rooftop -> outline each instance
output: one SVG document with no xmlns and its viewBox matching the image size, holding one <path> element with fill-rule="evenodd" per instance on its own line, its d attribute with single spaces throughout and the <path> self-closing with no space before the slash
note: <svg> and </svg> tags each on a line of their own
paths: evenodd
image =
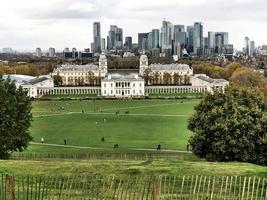
<svg viewBox="0 0 267 200">
<path fill-rule="evenodd" d="M 92 64 L 88 64 L 86 65 L 60 65 L 62 66 L 58 68 L 59 70 L 66 71 L 83 71 L 98 70 L 99 67 L 96 65 Z"/>
<path fill-rule="evenodd" d="M 180 71 L 185 70 L 189 70 L 192 69 L 188 66 L 190 65 L 184 64 L 178 64 L 174 63 L 170 64 L 163 64 L 153 63 L 155 64 L 151 64 L 149 67 L 152 69 L 150 70 L 176 70 Z"/>
<path fill-rule="evenodd" d="M 227 80 L 223 79 L 214 79 L 209 77 L 205 75 L 198 75 L 200 76 L 195 76 L 198 78 L 209 83 L 224 83 L 229 82 Z"/>
<path fill-rule="evenodd" d="M 113 80 L 118 81 L 143 81 L 143 79 L 139 76 L 137 76 L 139 75 L 134 73 L 128 74 L 124 74 L 112 73 L 114 74 L 109 74 L 102 80 L 105 81 L 115 81 Z"/>
</svg>

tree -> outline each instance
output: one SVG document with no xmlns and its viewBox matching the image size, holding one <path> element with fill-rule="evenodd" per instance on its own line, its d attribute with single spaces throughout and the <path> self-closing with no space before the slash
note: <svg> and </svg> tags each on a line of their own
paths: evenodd
<svg viewBox="0 0 267 200">
<path fill-rule="evenodd" d="M 166 72 L 164 72 L 163 77 L 163 83 L 166 84 L 171 84 L 172 82 L 172 77 L 170 73 Z"/>
<path fill-rule="evenodd" d="M 0 76 L 0 137 L 0 158 L 4 158 L 4 159 L 8 158 L 11 153 L 15 151 L 22 151 L 26 149 L 30 140 L 32 139 L 30 135 L 28 130 L 30 126 L 32 118 L 31 111 L 31 104 L 30 99 L 25 92 L 20 86 L 17 90 L 15 83 L 10 80 L 11 79 L 3 80 Z"/>
<path fill-rule="evenodd" d="M 174 84 L 179 85 L 181 85 L 182 80 L 182 76 L 180 75 L 178 74 L 180 73 L 174 73 L 173 77 L 174 83 Z"/>
<path fill-rule="evenodd" d="M 62 77 L 61 76 L 57 74 L 58 75 L 54 75 L 53 78 L 55 87 L 56 86 L 61 86 L 63 82 Z"/>
<path fill-rule="evenodd" d="M 214 94 L 208 93 L 200 103 L 195 108 L 195 113 L 189 120 L 188 127 L 194 134 L 189 140 L 193 153 L 199 157 L 218 161 L 235 161 L 250 162 L 260 164 L 267 164 L 267 154 L 266 147 L 267 129 L 267 121 L 264 117 L 264 102 L 261 95 L 259 93 L 252 90 L 227 87 L 224 93 L 221 91 L 215 91 Z"/>
<path fill-rule="evenodd" d="M 145 85 L 148 85 L 151 80 L 152 75 L 151 77 L 152 70 L 150 68 L 146 68 L 148 69 L 145 69 L 144 74 L 143 76 L 145 81 Z"/>
</svg>

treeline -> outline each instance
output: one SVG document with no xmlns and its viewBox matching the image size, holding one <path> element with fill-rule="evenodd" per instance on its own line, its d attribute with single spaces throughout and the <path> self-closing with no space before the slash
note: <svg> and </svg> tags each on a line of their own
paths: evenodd
<svg viewBox="0 0 267 200">
<path fill-rule="evenodd" d="M 50 63 L 34 64 L 30 64 L 26 63 L 28 64 L 20 64 L 4 65 L 0 65 L 0 74 L 19 74 L 33 76 L 37 76 L 44 75 L 48 74 L 52 72 L 56 65 L 55 63 Z"/>
</svg>

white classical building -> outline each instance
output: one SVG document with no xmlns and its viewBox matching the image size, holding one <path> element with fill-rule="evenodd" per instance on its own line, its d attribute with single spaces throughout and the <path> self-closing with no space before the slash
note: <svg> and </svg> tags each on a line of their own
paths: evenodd
<svg viewBox="0 0 267 200">
<path fill-rule="evenodd" d="M 158 80 L 157 82 L 161 83 L 165 82 L 163 80 L 166 73 L 169 75 L 170 75 L 170 82 L 173 83 L 175 82 L 175 76 L 177 76 L 182 80 L 179 82 L 185 82 L 185 79 L 187 79 L 188 85 L 191 81 L 191 77 L 193 76 L 193 70 L 189 65 L 185 64 L 171 63 L 173 64 L 160 64 L 156 63 L 148 65 L 148 58 L 147 56 L 143 54 L 140 58 L 139 74 L 144 77 L 146 73 L 152 77 L 154 77 L 155 79 L 156 75 Z"/>
<path fill-rule="evenodd" d="M 211 92 L 216 89 L 220 89 L 224 90 L 227 85 L 228 87 L 229 83 L 227 80 L 223 79 L 215 79 L 211 78 L 205 74 L 197 74 L 192 77 L 192 86 L 203 86 L 207 87 L 207 91 Z"/>
<path fill-rule="evenodd" d="M 86 85 L 84 84 L 94 85 L 98 83 L 98 80 L 100 83 L 100 79 L 105 77 L 107 73 L 107 59 L 105 55 L 101 54 L 99 58 L 99 65 L 92 64 L 82 65 L 72 65 L 66 64 L 68 65 L 62 65 L 58 68 L 53 71 L 52 76 L 57 75 L 61 76 L 63 81 L 62 85 L 64 86 L 71 85 Z"/>
<path fill-rule="evenodd" d="M 108 74 L 108 76 L 104 78 L 101 82 L 101 95 L 104 96 L 124 97 L 139 96 L 144 96 L 145 92 L 144 79 L 143 79 L 136 74 L 123 75 L 119 74 Z"/>
<path fill-rule="evenodd" d="M 31 97 L 35 98 L 39 97 L 39 93 L 38 91 L 42 88 L 52 88 L 54 87 L 54 83 L 52 78 L 48 76 L 35 77 L 31 76 L 19 75 L 4 75 L 3 78 L 5 79 L 9 78 L 12 80 L 14 80 L 17 88 L 21 86 L 25 91 L 27 91 L 28 96 Z"/>
</svg>

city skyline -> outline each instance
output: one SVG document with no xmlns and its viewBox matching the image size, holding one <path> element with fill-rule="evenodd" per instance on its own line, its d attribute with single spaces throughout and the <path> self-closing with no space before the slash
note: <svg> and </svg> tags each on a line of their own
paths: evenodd
<svg viewBox="0 0 267 200">
<path fill-rule="evenodd" d="M 61 50 L 66 47 L 79 49 L 90 48 L 90 45 L 93 41 L 93 22 L 98 21 L 101 23 L 101 37 L 106 38 L 111 25 L 116 25 L 123 29 L 123 41 L 127 35 L 133 37 L 133 43 L 137 43 L 138 33 L 146 33 L 152 31 L 152 29 L 160 29 L 163 18 L 175 24 L 191 25 L 199 21 L 204 22 L 204 36 L 208 36 L 208 31 L 221 32 L 229 32 L 229 43 L 233 43 L 235 48 L 241 50 L 244 46 L 244 39 L 246 36 L 255 41 L 257 47 L 266 43 L 265 36 L 267 32 L 264 28 L 266 15 L 264 12 L 266 5 L 262 0 L 252 1 L 248 0 L 244 1 L 234 0 L 228 7 L 233 12 L 222 13 L 223 8 L 226 8 L 225 1 L 220 0 L 209 2 L 205 0 L 199 1 L 193 0 L 181 3 L 172 0 L 168 0 L 163 2 L 146 1 L 145 3 L 138 0 L 133 2 L 125 0 L 103 1 L 79 0 L 74 2 L 67 0 L 56 0 L 52 2 L 37 2 L 32 0 L 28 0 L 21 2 L 17 0 L 12 0 L 8 2 L 2 2 L 2 5 L 7 8 L 0 15 L 0 48 L 7 47 L 11 47 L 16 50 L 33 50 L 37 47 L 41 47 L 44 50 L 54 46 L 57 50 Z M 210 12 L 205 11 L 209 6 Z M 200 12 L 196 9 L 201 7 Z M 257 9 L 257 13 L 253 14 Z"/>
</svg>

